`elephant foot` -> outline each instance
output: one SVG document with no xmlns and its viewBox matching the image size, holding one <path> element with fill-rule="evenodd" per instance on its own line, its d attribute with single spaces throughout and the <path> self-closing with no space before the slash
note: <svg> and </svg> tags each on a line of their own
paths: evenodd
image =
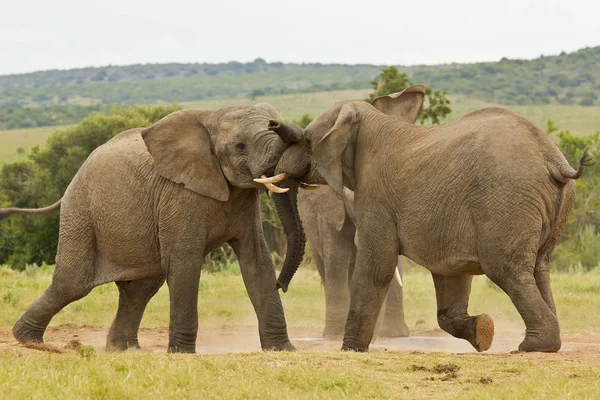
<svg viewBox="0 0 600 400">
<path fill-rule="evenodd" d="M 169 344 L 167 351 L 169 353 L 180 353 L 191 354 L 195 354 L 196 350 L 195 347 L 191 347 L 187 346 L 186 347 L 175 345 Z"/>
<path fill-rule="evenodd" d="M 519 346 L 519 351 L 528 352 L 558 352 L 561 347 L 561 341 L 559 333 L 551 333 L 533 334 L 528 332 L 525 337 L 523 341 Z"/>
<path fill-rule="evenodd" d="M 43 343 L 43 336 L 45 329 L 37 327 L 32 324 L 25 321 L 23 317 L 17 321 L 13 327 L 12 332 L 14 337 L 21 343 L 35 342 L 36 343 Z"/>
<path fill-rule="evenodd" d="M 262 349 L 264 351 L 293 351 L 297 350 L 295 348 L 289 340 L 287 340 L 287 341 L 281 344 L 269 346 L 263 346 Z"/>
<path fill-rule="evenodd" d="M 378 336 L 383 337 L 409 337 L 409 329 L 404 320 L 402 323 L 391 325 L 393 324 L 385 324 L 380 331 Z"/>
<path fill-rule="evenodd" d="M 469 324 L 471 325 L 470 330 L 470 334 L 467 339 L 478 352 L 486 351 L 491 347 L 494 335 L 494 323 L 492 317 L 486 314 L 482 314 L 471 318 L 470 319 Z"/>
<path fill-rule="evenodd" d="M 109 337 L 106 344 L 106 351 L 111 352 L 117 352 L 129 350 L 142 350 L 137 339 L 134 340 L 116 339 Z"/>
<path fill-rule="evenodd" d="M 323 337 L 328 339 L 335 340 L 342 339 L 344 334 L 344 325 L 328 325 L 326 324 L 322 334 Z"/>
</svg>

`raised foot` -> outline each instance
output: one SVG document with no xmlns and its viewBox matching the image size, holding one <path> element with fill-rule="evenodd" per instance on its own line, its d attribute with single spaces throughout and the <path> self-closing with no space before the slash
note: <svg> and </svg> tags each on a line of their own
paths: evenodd
<svg viewBox="0 0 600 400">
<path fill-rule="evenodd" d="M 473 320 L 472 332 L 473 334 L 469 341 L 478 352 L 487 351 L 491 346 L 493 341 L 494 333 L 494 323 L 492 317 L 486 314 L 482 314 L 477 316 Z"/>
<path fill-rule="evenodd" d="M 526 336 L 522 343 L 519 346 L 519 351 L 528 352 L 558 352 L 561 347 L 561 340 L 559 334 L 553 335 L 548 334 L 542 335 L 538 335 L 526 334 Z"/>
<path fill-rule="evenodd" d="M 44 329 L 37 328 L 28 323 L 21 318 L 17 321 L 13 327 L 12 332 L 14 337 L 21 343 L 26 343 L 30 342 L 39 343 L 43 343 L 43 339 Z"/>
<path fill-rule="evenodd" d="M 344 326 L 336 327 L 329 327 L 327 325 L 323 331 L 322 336 L 327 339 L 334 340 L 338 340 L 343 338 L 344 332 Z"/>
</svg>

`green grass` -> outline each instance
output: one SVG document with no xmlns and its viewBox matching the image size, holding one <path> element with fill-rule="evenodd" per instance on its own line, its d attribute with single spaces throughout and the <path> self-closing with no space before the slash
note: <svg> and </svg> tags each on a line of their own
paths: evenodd
<svg viewBox="0 0 600 400">
<path fill-rule="evenodd" d="M 89 350 L 65 354 L 24 351 L 10 346 L 0 351 L 0 398 L 249 398 L 272 399 L 295 398 L 389 398 L 532 399 L 594 398 L 600 391 L 600 365 L 597 358 L 573 360 L 567 353 L 552 355 L 503 354 L 497 355 L 422 353 L 387 353 L 383 351 L 366 354 L 300 351 L 293 353 L 264 352 L 260 353 L 208 355 L 176 355 L 160 353 L 131 353 L 115 354 Z M 214 327 L 218 328 L 256 326 L 256 321 L 239 274 L 204 274 L 199 292 L 200 328 Z M 553 276 L 553 287 L 563 332 L 587 331 L 600 333 L 600 274 Z M 44 291 L 51 279 L 50 272 L 20 272 L 0 268 L 0 328 L 10 327 L 30 303 Z M 282 297 L 290 328 L 323 327 L 323 292 L 317 273 L 305 266 L 293 281 L 289 292 Z M 113 284 L 98 287 L 85 298 L 69 306 L 55 317 L 51 325 L 68 323 L 109 326 L 116 310 L 117 292 Z M 498 336 L 507 331 L 522 331 L 522 324 L 507 296 L 488 283 L 484 277 L 475 277 L 470 304 L 472 313 L 487 312 L 496 319 Z M 420 319 L 420 329 L 435 329 L 435 300 L 430 276 L 419 268 L 410 268 L 405 277 L 407 322 L 412 329 Z M 150 303 L 142 327 L 168 327 L 168 292 L 164 286 Z M 456 374 L 435 372 L 435 366 L 456 364 Z"/>
<path fill-rule="evenodd" d="M 25 159 L 30 149 L 34 146 L 44 143 L 49 136 L 55 131 L 65 127 L 57 126 L 47 127 L 10 130 L 0 131 L 0 164 L 9 163 L 20 160 Z"/>
<path fill-rule="evenodd" d="M 562 129 L 570 130 L 574 135 L 588 135 L 600 130 L 600 106 L 587 107 L 566 105 L 548 105 L 504 106 L 461 96 L 450 96 L 452 102 L 451 106 L 453 111 L 446 121 L 450 121 L 458 118 L 469 112 L 489 106 L 499 106 L 508 108 L 521 114 L 536 124 L 540 128 L 545 130 L 547 120 L 551 119 Z M 288 120 L 298 119 L 305 113 L 315 116 L 336 102 L 351 99 L 365 99 L 371 91 L 369 88 L 360 90 L 348 90 L 266 96 L 258 97 L 254 100 L 244 98 L 224 99 L 182 103 L 185 108 L 222 108 L 230 105 L 249 104 L 260 102 L 266 102 L 272 105 Z"/>
<path fill-rule="evenodd" d="M 223 275 L 203 273 L 199 294 L 199 312 L 200 326 L 208 328 L 235 327 L 256 327 L 256 319 L 240 274 Z M 600 281 L 600 274 L 590 273 L 586 274 L 552 275 L 552 286 L 563 333 L 587 331 L 600 332 Z M 319 277 L 314 269 L 304 268 L 293 281 L 287 294 L 281 295 L 289 328 L 307 328 L 322 327 L 324 319 L 324 297 Z M 0 327 L 10 327 L 33 301 L 42 294 L 51 282 L 50 272 L 19 272 L 9 269 L 0 269 L 0 304 L 2 308 L 0 315 Z M 407 323 L 411 329 L 424 332 L 437 329 L 435 297 L 431 276 L 422 267 L 412 267 L 405 277 L 405 308 Z M 523 322 L 507 295 L 492 284 L 483 276 L 475 276 L 473 284 L 469 310 L 471 314 L 488 313 L 495 319 L 498 334 L 524 332 Z M 107 326 L 112 322 L 117 306 L 118 292 L 114 283 L 95 288 L 86 298 L 69 305 L 53 319 L 51 325 L 68 324 Z M 168 293 L 166 284 L 149 303 L 142 325 L 148 328 L 168 326 Z"/>
<path fill-rule="evenodd" d="M 370 89 L 347 90 L 264 96 L 258 97 L 253 100 L 243 97 L 228 99 L 211 100 L 181 103 L 186 108 L 221 108 L 233 105 L 267 102 L 272 105 L 288 120 L 299 119 L 305 112 L 314 117 L 336 102 L 351 99 L 363 99 L 367 97 Z M 546 126 L 546 121 L 550 118 L 562 129 L 566 129 L 577 135 L 588 135 L 600 129 L 600 106 L 587 107 L 560 105 L 535 105 L 531 106 L 508 106 L 508 108 L 520 113 L 544 130 Z M 48 136 L 58 129 L 65 127 L 49 127 L 0 131 L 0 164 L 25 159 L 29 149 L 35 145 L 43 144 Z M 447 121 L 455 119 L 471 111 L 493 105 L 489 103 L 460 96 L 451 96 L 453 112 Z M 19 148 L 24 149 L 22 153 L 17 152 Z"/>
</svg>

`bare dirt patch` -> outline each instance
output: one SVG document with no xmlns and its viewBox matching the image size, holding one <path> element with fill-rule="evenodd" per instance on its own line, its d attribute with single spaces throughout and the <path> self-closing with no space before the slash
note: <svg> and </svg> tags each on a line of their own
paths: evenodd
<svg viewBox="0 0 600 400">
<path fill-rule="evenodd" d="M 421 353 L 436 352 L 471 355 L 478 354 L 483 357 L 493 357 L 498 359 L 525 360 L 533 362 L 542 361 L 566 361 L 590 363 L 600 363 L 600 333 L 584 333 L 566 334 L 562 336 L 563 346 L 559 353 L 523 353 L 514 351 L 522 338 L 518 335 L 514 336 L 497 337 L 489 352 L 477 353 L 467 342 L 447 336 L 441 336 L 437 333 L 433 336 L 418 336 L 398 339 L 380 338 L 370 348 L 370 352 L 402 352 Z M 13 337 L 9 328 L 0 328 L 0 351 L 10 348 L 20 353 L 46 351 L 58 353 L 71 352 L 83 346 L 93 346 L 99 351 L 104 351 L 108 327 L 100 327 L 85 325 L 65 324 L 49 327 L 45 335 L 45 344 L 20 345 Z M 197 342 L 197 353 L 205 354 L 226 353 L 240 353 L 261 351 L 257 330 L 251 326 L 242 328 L 204 329 L 199 330 Z M 290 338 L 298 351 L 340 351 L 341 340 L 327 340 L 320 337 L 320 329 L 290 329 Z M 140 330 L 139 340 L 144 352 L 165 352 L 168 341 L 168 328 L 144 328 Z M 459 371 L 450 365 L 437 365 L 435 370 L 428 370 L 428 372 L 447 375 L 451 377 Z M 418 372 L 420 366 L 414 364 L 413 369 Z"/>
</svg>

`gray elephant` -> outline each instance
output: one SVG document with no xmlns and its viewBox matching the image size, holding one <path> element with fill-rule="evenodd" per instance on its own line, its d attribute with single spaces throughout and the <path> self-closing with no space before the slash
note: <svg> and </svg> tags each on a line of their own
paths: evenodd
<svg viewBox="0 0 600 400">
<path fill-rule="evenodd" d="M 322 280 L 326 299 L 326 317 L 323 337 L 342 337 L 350 302 L 349 284 L 354 266 L 356 254 L 356 233 L 354 207 L 354 194 L 349 188 L 344 188 L 343 196 L 339 196 L 327 185 L 318 190 L 312 191 L 303 191 L 298 194 L 298 204 L 301 220 L 313 252 L 313 257 Z M 381 328 L 376 330 L 374 336 L 397 337 L 405 337 L 409 335 L 409 329 L 404 320 L 402 274 L 402 258 L 398 256 L 398 270 L 391 284 L 377 325 Z M 410 98 L 405 104 L 411 107 L 387 107 L 388 102 L 374 101 L 377 106 L 381 107 L 380 111 L 385 112 L 402 121 L 415 123 L 419 116 L 426 89 L 421 85 L 415 85 L 394 96 L 401 98 Z"/>
<path fill-rule="evenodd" d="M 467 309 L 473 274 L 485 274 L 508 294 L 526 324 L 526 335 L 518 349 L 522 351 L 558 351 L 561 345 L 559 325 L 549 280 L 548 260 L 574 204 L 576 180 L 581 177 L 589 157 L 584 153 L 577 170 L 573 169 L 553 142 L 532 123 L 516 113 L 500 108 L 488 108 L 470 113 L 458 120 L 436 127 L 417 126 L 398 121 L 364 101 L 339 102 L 319 115 L 305 130 L 307 141 L 291 146 L 282 157 L 275 172 L 280 176 L 302 178 L 305 182 L 327 184 L 341 196 L 345 185 L 355 192 L 359 244 L 351 288 L 351 300 L 342 349 L 366 351 L 374 331 L 377 315 L 394 274 L 398 254 L 402 254 L 431 271 L 435 285 L 439 326 L 454 336 L 468 340 L 479 352 L 491 347 L 494 333 L 493 319 L 487 315 L 469 316 Z M 390 108 L 407 107 L 405 98 L 391 97 L 378 99 Z"/>
<path fill-rule="evenodd" d="M 13 328 L 13 334 L 19 342 L 42 342 L 44 332 L 52 317 L 68 304 L 87 295 L 96 286 L 114 281 L 119 288 L 119 306 L 107 338 L 107 350 L 138 348 L 138 329 L 147 303 L 166 280 L 170 298 L 169 352 L 194 352 L 198 326 L 197 300 L 202 260 L 206 254 L 226 242 L 230 244 L 238 257 L 244 282 L 257 316 L 262 349 L 293 350 L 288 337 L 284 314 L 277 287 L 286 287 L 303 257 L 305 238 L 298 218 L 295 190 L 273 196 L 288 238 L 288 252 L 277 286 L 274 268 L 261 226 L 259 192 L 263 185 L 252 180 L 272 172 L 286 147 L 304 137 L 298 126 L 284 124 L 281 116 L 267 103 L 252 106 L 240 106 L 217 110 L 192 109 L 172 113 L 148 128 L 132 129 L 121 133 L 94 151 L 82 165 L 59 202 L 43 209 L 0 209 L 0 217 L 16 214 L 37 214 L 61 211 L 56 267 L 50 287 L 29 308 Z M 271 189 L 278 192 L 288 191 L 271 185 Z"/>
</svg>

